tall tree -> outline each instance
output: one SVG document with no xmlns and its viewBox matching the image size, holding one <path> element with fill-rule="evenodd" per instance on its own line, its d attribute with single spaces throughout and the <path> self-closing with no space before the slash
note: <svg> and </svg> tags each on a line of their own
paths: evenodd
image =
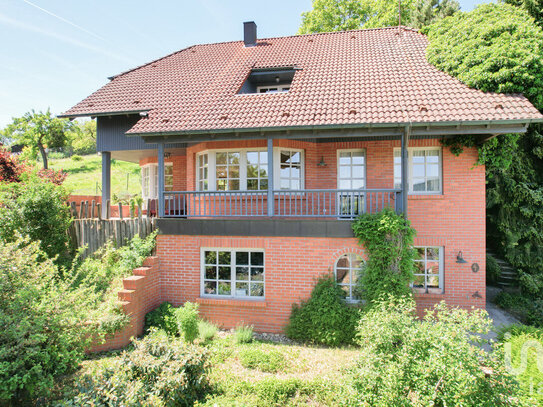
<svg viewBox="0 0 543 407">
<path fill-rule="evenodd" d="M 302 22 L 297 34 L 337 31 L 365 28 L 375 28 L 399 25 L 399 11 L 400 7 L 399 0 L 313 0 L 313 6 L 312 10 L 302 13 Z M 447 16 L 452 15 L 461 8 L 456 0 L 402 0 L 401 5 L 401 24 L 415 28 L 421 28 Z"/>
<path fill-rule="evenodd" d="M 525 8 L 502 3 L 481 5 L 469 13 L 459 13 L 426 28 L 429 41 L 427 56 L 430 63 L 456 77 L 467 85 L 488 92 L 523 93 L 539 110 L 543 110 L 543 32 Z M 543 294 L 543 125 L 531 125 L 526 134 L 499 136 L 484 144 L 479 146 L 479 161 L 486 164 L 487 180 L 487 208 L 488 242 L 501 252 L 519 272 L 521 286 L 524 292 L 540 299 Z M 463 146 L 477 146 L 474 136 L 464 136 L 456 139 L 451 147 L 452 152 L 460 153 Z"/>
<path fill-rule="evenodd" d="M 45 113 L 32 111 L 28 112 L 23 116 L 19 118 L 14 118 L 12 123 L 7 126 L 2 133 L 4 137 L 12 141 L 29 147 L 33 149 L 38 150 L 42 158 L 44 170 L 48 168 L 48 161 L 46 148 L 56 148 L 63 147 L 66 143 L 68 131 L 73 128 L 73 124 L 67 120 L 54 117 L 48 109 Z"/>
</svg>

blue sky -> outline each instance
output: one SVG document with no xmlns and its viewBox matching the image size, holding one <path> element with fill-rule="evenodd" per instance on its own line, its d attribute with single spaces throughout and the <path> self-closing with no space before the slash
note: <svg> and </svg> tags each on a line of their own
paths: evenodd
<svg viewBox="0 0 543 407">
<path fill-rule="evenodd" d="M 0 0 L 0 129 L 11 122 L 11 118 L 20 116 L 31 109 L 44 110 L 50 107 L 53 113 L 61 113 L 107 82 L 107 77 L 194 44 L 238 40 L 242 39 L 242 21 L 255 20 L 260 38 L 295 34 L 300 23 L 300 13 L 311 9 L 311 0 L 277 0 L 273 1 L 249 0 L 194 0 L 190 1 L 160 0 L 155 1 L 121 0 Z M 459 0 L 463 10 L 470 10 L 483 0 Z"/>
</svg>

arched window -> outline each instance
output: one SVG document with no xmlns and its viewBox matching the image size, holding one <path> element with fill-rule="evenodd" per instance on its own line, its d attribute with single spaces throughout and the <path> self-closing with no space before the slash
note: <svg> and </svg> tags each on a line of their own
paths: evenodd
<svg viewBox="0 0 543 407">
<path fill-rule="evenodd" d="M 348 253 L 343 255 L 335 262 L 334 272 L 337 284 L 346 292 L 346 301 L 358 301 L 359 299 L 355 292 L 356 282 L 363 260 L 361 256 L 355 253 Z"/>
</svg>

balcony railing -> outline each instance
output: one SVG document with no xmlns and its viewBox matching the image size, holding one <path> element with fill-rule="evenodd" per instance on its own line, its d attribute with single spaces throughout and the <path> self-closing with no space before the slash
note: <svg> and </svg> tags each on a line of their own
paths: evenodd
<svg viewBox="0 0 543 407">
<path fill-rule="evenodd" d="M 387 207 L 400 211 L 401 201 L 400 196 L 401 190 L 392 189 L 336 190 L 321 189 L 317 190 L 277 190 L 273 192 L 273 212 L 269 212 L 268 199 L 268 191 L 169 191 L 163 193 L 164 203 L 164 217 L 207 218 L 224 218 L 269 217 L 270 215 L 275 217 L 352 219 L 363 213 L 375 213 Z"/>
</svg>

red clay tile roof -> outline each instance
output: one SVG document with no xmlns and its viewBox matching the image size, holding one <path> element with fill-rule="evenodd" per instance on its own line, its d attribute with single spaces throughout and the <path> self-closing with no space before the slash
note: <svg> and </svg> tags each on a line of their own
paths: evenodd
<svg viewBox="0 0 543 407">
<path fill-rule="evenodd" d="M 242 41 L 193 46 L 114 77 L 109 83 L 66 112 L 63 116 L 92 115 L 120 112 L 149 111 L 148 117 L 140 119 L 127 134 L 140 134 L 279 127 L 357 124 L 443 122 L 502 120 L 541 120 L 542 116 L 524 96 L 487 93 L 469 88 L 454 78 L 430 65 L 424 57 L 428 38 L 412 29 L 404 29 L 400 36 L 398 27 L 261 39 L 254 47 L 244 47 Z M 273 94 L 237 94 L 252 68 L 298 66 L 290 92 Z"/>
</svg>

